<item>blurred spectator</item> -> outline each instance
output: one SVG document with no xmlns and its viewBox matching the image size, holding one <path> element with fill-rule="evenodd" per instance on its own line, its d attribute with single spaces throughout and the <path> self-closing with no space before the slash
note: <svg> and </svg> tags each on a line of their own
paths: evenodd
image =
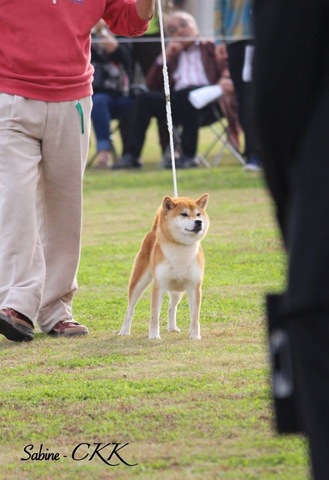
<svg viewBox="0 0 329 480">
<path fill-rule="evenodd" d="M 182 126 L 181 146 L 182 152 L 176 163 L 177 168 L 184 168 L 197 167 L 199 163 L 196 156 L 200 115 L 202 111 L 193 107 L 188 98 L 189 92 L 199 87 L 219 83 L 224 67 L 216 60 L 214 42 L 205 41 L 200 38 L 198 26 L 193 16 L 186 12 L 177 11 L 168 17 L 166 24 L 166 32 L 171 39 L 166 48 L 166 52 L 169 80 L 171 88 L 171 96 L 173 120 L 174 124 Z M 127 152 L 113 168 L 139 168 L 141 164 L 139 158 L 144 144 L 146 131 L 152 117 L 166 120 L 166 103 L 163 91 L 162 57 L 160 55 L 151 68 L 147 78 L 147 84 L 150 90 L 138 96 L 134 112 L 133 125 Z M 229 79 L 223 78 L 221 86 L 228 95 L 232 95 L 233 85 Z M 168 144 L 168 138 L 161 145 L 163 154 Z"/>
<path fill-rule="evenodd" d="M 216 38 L 216 50 L 217 56 L 220 61 L 228 56 L 229 69 L 235 88 L 238 104 L 238 114 L 244 132 L 245 140 L 245 144 L 246 170 L 256 171 L 261 170 L 261 156 L 259 143 L 256 132 L 253 108 L 253 85 L 251 79 L 252 58 L 254 45 L 254 40 L 252 10 L 252 0 L 215 0 L 214 18 L 215 20 L 215 36 L 221 38 Z"/>
<path fill-rule="evenodd" d="M 95 70 L 94 74 L 93 87 L 94 92 L 93 99 L 93 106 L 91 116 L 95 133 L 97 145 L 97 156 L 95 164 L 95 168 L 108 168 L 112 165 L 113 161 L 111 154 L 112 149 L 112 145 L 110 133 L 110 127 L 112 119 L 119 119 L 119 126 L 123 147 L 124 154 L 130 126 L 131 114 L 134 103 L 134 99 L 129 93 L 131 70 L 131 48 L 127 43 L 120 45 L 117 40 L 109 31 L 104 21 L 99 21 L 92 32 L 93 43 L 91 49 L 91 60 Z"/>
</svg>

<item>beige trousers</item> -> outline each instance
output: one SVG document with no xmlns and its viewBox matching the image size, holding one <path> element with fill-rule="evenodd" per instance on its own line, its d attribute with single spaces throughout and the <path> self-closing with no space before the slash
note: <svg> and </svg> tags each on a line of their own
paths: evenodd
<svg viewBox="0 0 329 480">
<path fill-rule="evenodd" d="M 11 307 L 27 316 L 45 332 L 49 332 L 59 320 L 72 317 L 72 300 L 77 287 L 77 271 L 80 257 L 82 212 L 82 193 L 83 177 L 89 144 L 91 101 L 90 97 L 71 102 L 43 102 L 0 93 L 0 308 Z"/>
</svg>

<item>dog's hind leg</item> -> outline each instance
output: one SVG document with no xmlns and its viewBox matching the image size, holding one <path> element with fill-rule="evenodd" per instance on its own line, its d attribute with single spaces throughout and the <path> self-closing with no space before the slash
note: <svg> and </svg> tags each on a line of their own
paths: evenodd
<svg viewBox="0 0 329 480">
<path fill-rule="evenodd" d="M 164 295 L 166 290 L 160 286 L 154 281 L 152 292 L 151 311 L 151 316 L 149 330 L 149 339 L 160 339 L 160 313 Z"/>
<path fill-rule="evenodd" d="M 183 292 L 171 291 L 169 291 L 170 301 L 169 307 L 168 310 L 168 331 L 171 332 L 180 332 L 180 329 L 177 327 L 176 320 L 177 307 L 183 295 Z"/>
<path fill-rule="evenodd" d="M 188 297 L 189 301 L 190 315 L 190 333 L 189 338 L 199 340 L 201 339 L 199 318 L 200 316 L 200 309 L 202 296 L 201 285 L 196 285 L 187 289 Z"/>
<path fill-rule="evenodd" d="M 140 297 L 149 284 L 151 283 L 152 277 L 150 269 L 148 267 L 140 276 L 138 268 L 138 261 L 137 261 L 133 272 L 129 286 L 128 305 L 124 321 L 120 330 L 119 335 L 130 335 L 131 325 L 135 307 Z"/>
</svg>

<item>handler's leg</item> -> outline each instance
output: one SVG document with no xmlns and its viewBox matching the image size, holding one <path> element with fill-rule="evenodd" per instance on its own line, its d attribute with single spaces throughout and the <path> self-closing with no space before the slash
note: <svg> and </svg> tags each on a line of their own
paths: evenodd
<svg viewBox="0 0 329 480">
<path fill-rule="evenodd" d="M 3 312 L 4 308 L 14 309 L 35 323 L 42 296 L 45 274 L 45 269 L 42 245 L 39 239 L 36 210 L 37 187 L 39 175 L 39 166 L 41 158 L 40 149 L 46 111 L 46 103 L 0 93 L 0 247 L 0 307 L 2 318 L 1 322 L 3 326 L 0 332 L 12 340 L 22 340 L 12 336 L 8 331 L 8 326 L 10 322 L 6 324 L 6 316 L 15 323 L 18 317 L 12 312 Z"/>
<path fill-rule="evenodd" d="M 65 320 L 72 320 L 72 302 L 74 294 L 77 289 L 77 273 L 80 257 L 82 214 L 82 198 L 83 176 L 86 163 L 89 142 L 90 124 L 91 98 L 86 98 L 76 102 L 61 102 L 49 104 L 48 119 L 43 139 L 41 183 L 42 187 L 42 201 L 39 206 L 40 220 L 42 227 L 41 237 L 43 241 L 46 264 L 46 278 L 41 310 L 38 319 L 41 331 L 67 335 L 88 333 L 88 328 L 72 323 L 66 325 Z M 60 325 L 52 331 L 59 321 Z"/>
</svg>

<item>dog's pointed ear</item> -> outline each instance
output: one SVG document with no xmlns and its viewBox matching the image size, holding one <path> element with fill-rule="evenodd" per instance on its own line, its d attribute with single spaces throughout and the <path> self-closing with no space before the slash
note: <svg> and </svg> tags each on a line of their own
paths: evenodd
<svg viewBox="0 0 329 480">
<path fill-rule="evenodd" d="M 196 204 L 203 209 L 206 209 L 208 203 L 209 195 L 210 194 L 206 193 L 196 200 Z"/>
<path fill-rule="evenodd" d="M 164 211 L 168 211 L 174 208 L 175 206 L 174 200 L 171 197 L 167 196 L 163 199 L 162 203 L 162 207 Z"/>
</svg>

